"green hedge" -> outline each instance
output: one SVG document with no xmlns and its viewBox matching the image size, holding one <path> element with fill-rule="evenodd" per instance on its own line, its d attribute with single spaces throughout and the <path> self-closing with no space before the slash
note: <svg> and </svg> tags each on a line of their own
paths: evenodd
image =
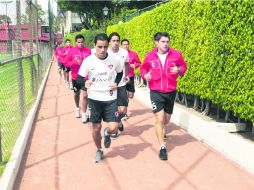
<svg viewBox="0 0 254 190">
<path fill-rule="evenodd" d="M 86 30 L 84 29 L 79 32 L 70 33 L 65 35 L 64 38 L 64 42 L 66 39 L 70 39 L 71 41 L 71 43 L 74 47 L 75 43 L 75 36 L 78 34 L 82 34 L 85 38 L 85 42 L 86 46 L 91 47 L 89 48 L 93 48 L 94 46 L 94 38 L 96 34 L 104 32 L 103 30 Z"/>
<path fill-rule="evenodd" d="M 220 0 L 216 1 L 206 1 L 199 0 L 185 1 L 173 0 L 168 2 L 125 23 L 108 27 L 107 33 L 118 31 L 122 38 L 126 38 L 130 39 L 132 48 L 138 52 L 143 61 L 145 54 L 153 48 L 154 44 L 152 39 L 154 34 L 159 31 L 166 31 L 170 33 L 171 39 L 170 43 L 171 47 L 180 50 L 187 61 L 188 69 L 185 76 L 179 80 L 178 91 L 198 96 L 204 99 L 209 99 L 215 104 L 219 105 L 225 110 L 230 110 L 237 114 L 242 118 L 254 121 L 254 44 L 253 40 L 254 32 L 254 16 L 253 12 L 254 2 L 249 0 L 229 1 Z"/>
</svg>

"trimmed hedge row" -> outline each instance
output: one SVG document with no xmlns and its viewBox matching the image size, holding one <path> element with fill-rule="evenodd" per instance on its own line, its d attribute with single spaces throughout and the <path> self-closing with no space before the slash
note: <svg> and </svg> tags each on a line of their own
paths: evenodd
<svg viewBox="0 0 254 190">
<path fill-rule="evenodd" d="M 187 61 L 188 69 L 185 76 L 179 80 L 178 91 L 198 96 L 202 99 L 208 99 L 225 110 L 230 110 L 237 114 L 242 118 L 254 121 L 254 42 L 253 38 L 254 34 L 254 1 L 244 0 L 237 1 L 233 0 L 227 1 L 222 0 L 214 1 L 197 0 L 184 1 L 173 0 L 139 16 L 126 23 L 111 26 L 107 28 L 107 33 L 118 31 L 122 38 L 126 38 L 130 39 L 132 49 L 135 49 L 143 60 L 146 53 L 151 50 L 154 46 L 152 38 L 155 33 L 159 31 L 169 31 L 171 38 L 170 42 L 171 47 L 180 50 Z"/>
<path fill-rule="evenodd" d="M 91 47 L 89 48 L 93 48 L 94 46 L 94 38 L 96 35 L 96 34 L 104 32 L 103 30 L 86 30 L 84 29 L 79 32 L 71 33 L 65 35 L 64 38 L 64 42 L 66 39 L 70 39 L 71 41 L 71 43 L 74 47 L 75 45 L 75 36 L 79 34 L 82 34 L 85 38 L 85 42 L 86 46 Z"/>
</svg>

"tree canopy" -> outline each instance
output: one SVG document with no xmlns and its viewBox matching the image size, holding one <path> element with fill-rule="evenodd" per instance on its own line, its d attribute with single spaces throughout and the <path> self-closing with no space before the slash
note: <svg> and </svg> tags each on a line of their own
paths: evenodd
<svg viewBox="0 0 254 190">
<path fill-rule="evenodd" d="M 116 15 L 120 13 L 122 8 L 132 9 L 137 8 L 135 9 L 140 9 L 149 6 L 153 4 L 158 3 L 158 1 L 128 1 L 124 0 L 102 1 L 81 1 L 77 0 L 73 1 L 58 0 L 57 2 L 61 10 L 67 11 L 71 11 L 78 14 L 83 25 L 86 29 L 98 28 L 102 26 L 104 18 L 102 10 L 105 6 L 109 8 L 109 13 L 108 17 L 111 18 Z"/>
</svg>

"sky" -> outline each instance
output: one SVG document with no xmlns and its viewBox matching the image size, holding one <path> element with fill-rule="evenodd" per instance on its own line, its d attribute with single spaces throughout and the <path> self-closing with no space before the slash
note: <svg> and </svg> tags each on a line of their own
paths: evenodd
<svg viewBox="0 0 254 190">
<path fill-rule="evenodd" d="M 16 0 L 0 0 L 0 14 L 4 14 L 5 16 L 6 12 L 8 16 L 11 17 L 12 21 L 12 24 L 15 24 L 16 22 Z M 43 10 L 47 13 L 48 9 L 48 0 L 37 0 L 37 3 L 41 5 Z M 55 0 L 50 0 L 51 3 L 53 8 L 53 13 L 56 14 L 57 14 L 57 5 Z M 25 12 L 25 1 L 27 0 L 20 0 L 21 8 L 21 14 L 24 14 Z M 36 0 L 32 0 L 33 4 L 35 1 Z M 4 3 L 6 2 L 11 2 L 9 3 Z"/>
</svg>

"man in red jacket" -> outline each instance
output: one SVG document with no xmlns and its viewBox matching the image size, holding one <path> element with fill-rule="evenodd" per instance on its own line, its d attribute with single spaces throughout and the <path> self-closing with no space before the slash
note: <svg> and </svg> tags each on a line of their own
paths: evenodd
<svg viewBox="0 0 254 190">
<path fill-rule="evenodd" d="M 64 64 L 63 49 L 64 48 L 63 43 L 59 43 L 55 50 L 54 49 L 54 54 L 56 59 L 58 63 L 58 70 L 60 78 L 62 78 L 62 70 L 63 72 L 65 82 L 66 80 L 66 76 L 64 71 L 65 69 Z"/>
<path fill-rule="evenodd" d="M 138 55 L 135 51 L 129 49 L 129 40 L 127 39 L 122 39 L 121 42 L 122 48 L 127 50 L 129 57 L 129 76 L 130 80 L 129 81 L 126 85 L 126 89 L 128 94 L 128 98 L 131 99 L 133 99 L 135 91 L 134 76 L 134 71 L 135 69 L 140 67 L 141 63 L 141 62 Z M 126 120 L 130 117 L 127 115 L 127 111 L 126 110 L 126 114 L 124 118 L 122 118 Z"/>
<path fill-rule="evenodd" d="M 157 47 L 146 55 L 144 62 L 141 66 L 140 71 L 142 78 L 148 81 L 148 85 L 150 90 L 150 97 L 152 105 L 153 112 L 155 117 L 155 129 L 157 138 L 159 142 L 160 146 L 159 158 L 162 160 L 168 160 L 167 152 L 164 140 L 165 135 L 165 131 L 164 127 L 169 123 L 173 110 L 174 102 L 176 94 L 177 80 L 178 76 L 183 76 L 186 71 L 186 64 L 180 52 L 177 51 L 169 47 L 169 42 L 170 38 L 168 32 L 159 32 L 154 35 L 154 40 Z"/>
<path fill-rule="evenodd" d="M 65 47 L 63 49 L 63 54 L 64 60 L 67 54 L 70 50 L 72 48 L 70 39 L 66 39 L 65 42 Z M 71 86 L 69 78 L 70 67 L 67 67 L 64 62 L 66 76 L 66 80 L 68 88 Z"/>
<path fill-rule="evenodd" d="M 80 108 L 79 104 L 80 100 L 80 91 L 82 91 L 82 97 L 81 101 L 82 105 L 81 107 L 82 111 L 82 122 L 84 123 L 88 122 L 88 117 L 86 113 L 87 109 L 87 103 L 88 105 L 87 98 L 87 92 L 85 87 L 78 85 L 76 81 L 78 77 L 78 72 L 82 63 L 84 59 L 90 55 L 91 55 L 91 49 L 85 46 L 84 45 L 84 41 L 85 39 L 83 35 L 78 34 L 75 38 L 76 46 L 70 49 L 67 54 L 64 61 L 65 65 L 71 69 L 72 85 L 73 83 L 74 97 L 75 104 L 76 106 L 75 115 L 78 119 L 80 116 Z"/>
</svg>

